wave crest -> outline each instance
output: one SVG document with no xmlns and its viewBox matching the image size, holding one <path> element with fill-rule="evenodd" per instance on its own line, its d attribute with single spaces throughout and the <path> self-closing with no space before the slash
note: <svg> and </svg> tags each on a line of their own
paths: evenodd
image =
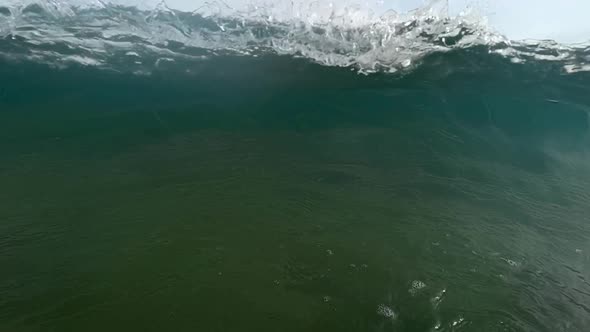
<svg viewBox="0 0 590 332">
<path fill-rule="evenodd" d="M 404 14 L 389 11 L 379 14 L 355 4 L 347 3 L 321 5 L 316 1 L 257 1 L 241 8 L 234 8 L 221 1 L 208 2 L 191 13 L 172 9 L 162 2 L 152 5 L 132 6 L 96 1 L 76 1 L 42 0 L 9 3 L 0 7 L 0 37 L 3 45 L 0 55 L 13 59 L 24 58 L 61 65 L 73 62 L 96 66 L 133 68 L 137 71 L 145 71 L 165 60 L 186 59 L 200 60 L 220 54 L 237 54 L 255 56 L 267 53 L 304 57 L 323 65 L 355 68 L 364 73 L 383 71 L 393 72 L 412 67 L 428 54 L 484 45 L 492 52 L 511 58 L 515 63 L 536 60 L 561 62 L 568 72 L 588 70 L 589 48 L 584 45 L 567 46 L 549 42 L 514 42 L 493 31 L 475 11 L 469 11 L 450 17 L 446 0 L 434 0 L 425 6 Z"/>
</svg>

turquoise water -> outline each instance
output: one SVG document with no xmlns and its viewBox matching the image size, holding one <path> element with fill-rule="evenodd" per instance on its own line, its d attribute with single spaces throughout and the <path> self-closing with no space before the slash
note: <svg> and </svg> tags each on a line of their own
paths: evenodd
<svg viewBox="0 0 590 332">
<path fill-rule="evenodd" d="M 28 60 L 3 60 L 0 64 L 0 331 L 579 331 L 590 327 L 590 178 L 589 139 L 590 75 L 585 72 L 566 74 L 560 66 L 538 60 L 517 65 L 481 46 L 428 56 L 416 69 L 402 73 L 361 75 L 347 68 L 326 67 L 289 56 L 218 56 L 199 62 L 176 61 L 154 69 L 149 75 L 77 65 L 58 68 Z"/>
</svg>

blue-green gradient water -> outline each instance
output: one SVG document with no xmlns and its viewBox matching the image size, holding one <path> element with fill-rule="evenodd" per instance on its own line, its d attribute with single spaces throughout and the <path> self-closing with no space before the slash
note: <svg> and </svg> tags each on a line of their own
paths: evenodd
<svg viewBox="0 0 590 332">
<path fill-rule="evenodd" d="M 169 61 L 145 74 L 103 68 L 82 65 L 54 66 L 30 57 L 5 57 L 0 62 L 0 331 L 586 331 L 590 325 L 590 159 L 589 143 L 590 73 L 566 73 L 561 65 L 545 61 L 512 62 L 482 46 L 430 54 L 415 68 L 399 73 L 360 74 L 347 68 L 330 67 L 287 55 L 217 55 L 202 61 Z M 1 51 L 30 55 L 35 46 L 12 36 L 0 40 Z"/>
</svg>

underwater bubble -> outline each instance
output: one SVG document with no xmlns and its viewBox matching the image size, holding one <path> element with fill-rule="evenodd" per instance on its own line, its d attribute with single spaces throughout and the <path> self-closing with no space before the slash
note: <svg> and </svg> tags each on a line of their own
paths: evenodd
<svg viewBox="0 0 590 332">
<path fill-rule="evenodd" d="M 411 295 L 415 295 L 419 292 L 426 287 L 426 284 L 423 282 L 419 280 L 416 280 L 412 281 L 412 282 L 410 290 L 409 288 L 409 292 Z"/>
<path fill-rule="evenodd" d="M 377 314 L 387 318 L 394 319 L 395 319 L 396 315 L 392 308 L 391 308 L 384 304 L 380 304 L 377 308 Z"/>
</svg>

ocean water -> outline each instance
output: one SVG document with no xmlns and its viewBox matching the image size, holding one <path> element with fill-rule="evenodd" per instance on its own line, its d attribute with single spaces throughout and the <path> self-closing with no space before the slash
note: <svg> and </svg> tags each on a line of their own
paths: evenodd
<svg viewBox="0 0 590 332">
<path fill-rule="evenodd" d="M 316 21 L 274 21 L 265 15 L 236 16 L 207 12 L 185 13 L 160 6 L 150 10 L 110 5 L 60 8 L 55 1 L 0 8 L 0 331 L 587 331 L 590 321 L 590 156 L 589 143 L 590 78 L 587 48 L 550 42 L 522 43 L 508 41 L 468 17 L 447 17 L 433 4 L 411 17 L 383 16 L 341 23 L 360 16 L 348 12 L 332 25 Z"/>
</svg>

